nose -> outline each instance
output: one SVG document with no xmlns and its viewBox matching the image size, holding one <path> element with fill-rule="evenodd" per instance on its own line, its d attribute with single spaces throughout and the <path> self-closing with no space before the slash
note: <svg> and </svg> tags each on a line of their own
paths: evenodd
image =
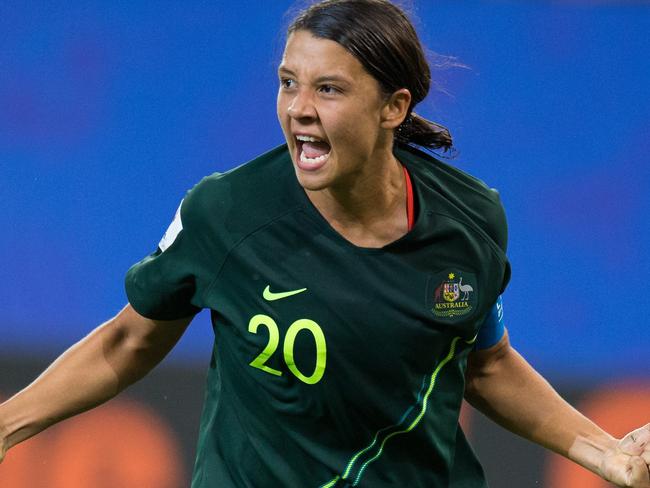
<svg viewBox="0 0 650 488">
<path fill-rule="evenodd" d="M 309 120 L 317 118 L 317 112 L 310 94 L 305 91 L 307 90 L 300 90 L 293 98 L 287 108 L 287 112 L 290 117 L 297 120 Z"/>
</svg>

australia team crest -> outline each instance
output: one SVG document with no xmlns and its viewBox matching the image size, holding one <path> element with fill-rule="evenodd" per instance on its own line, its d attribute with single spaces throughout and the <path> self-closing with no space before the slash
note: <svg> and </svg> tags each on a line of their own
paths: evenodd
<svg viewBox="0 0 650 488">
<path fill-rule="evenodd" d="M 436 317 L 443 318 L 452 318 L 470 315 L 475 309 L 477 305 L 477 282 L 475 276 L 471 273 L 465 272 L 458 270 L 449 270 L 434 277 L 430 282 L 428 294 L 430 294 L 427 300 L 432 312 Z"/>
</svg>

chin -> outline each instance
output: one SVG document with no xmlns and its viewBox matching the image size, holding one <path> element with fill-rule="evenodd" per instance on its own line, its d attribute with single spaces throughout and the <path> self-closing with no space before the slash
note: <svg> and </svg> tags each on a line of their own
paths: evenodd
<svg viewBox="0 0 650 488">
<path fill-rule="evenodd" d="M 311 191 L 319 191 L 325 189 L 330 186 L 330 182 L 324 175 L 320 175 L 312 173 L 308 173 L 304 171 L 299 168 L 294 164 L 294 168 L 297 180 L 301 187 L 306 190 Z"/>
<path fill-rule="evenodd" d="M 297 180 L 304 189 L 310 191 L 317 191 L 325 189 L 331 186 L 332 182 L 331 172 L 332 168 L 332 161 L 328 161 L 321 167 L 315 170 L 302 169 L 296 160 L 297 155 L 292 154 L 292 162 Z"/>
</svg>

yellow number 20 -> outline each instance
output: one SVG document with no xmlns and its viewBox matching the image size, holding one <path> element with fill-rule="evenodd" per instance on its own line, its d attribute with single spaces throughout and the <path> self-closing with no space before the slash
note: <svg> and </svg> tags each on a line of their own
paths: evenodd
<svg viewBox="0 0 650 488">
<path fill-rule="evenodd" d="M 305 383 L 312 385 L 318 383 L 324 375 L 327 357 L 327 350 L 325 336 L 320 326 L 315 321 L 303 318 L 293 322 L 287 331 L 284 339 L 283 352 L 284 359 L 290 371 L 299 379 Z M 260 369 L 270 374 L 281 376 L 282 372 L 270 367 L 265 364 L 278 348 L 280 335 L 278 326 L 274 319 L 266 315 L 259 314 L 252 317 L 249 322 L 248 331 L 255 334 L 259 326 L 263 325 L 268 329 L 269 335 L 268 343 L 260 354 L 254 360 L 250 362 L 250 366 Z M 309 331 L 314 339 L 316 350 L 316 361 L 314 372 L 309 376 L 305 375 L 297 367 L 294 357 L 294 346 L 297 335 L 304 330 Z"/>
</svg>

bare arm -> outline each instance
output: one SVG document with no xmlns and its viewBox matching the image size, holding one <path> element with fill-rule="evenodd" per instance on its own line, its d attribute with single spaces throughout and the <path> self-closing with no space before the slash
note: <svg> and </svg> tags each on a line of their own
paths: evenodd
<svg viewBox="0 0 650 488">
<path fill-rule="evenodd" d="M 66 351 L 31 384 L 0 406 L 0 462 L 8 449 L 59 421 L 94 407 L 108 400 L 145 375 L 164 358 L 177 342 L 191 321 L 192 317 L 171 321 L 154 321 L 140 315 L 128 304 L 117 316 L 100 326 L 86 337 Z"/>
<path fill-rule="evenodd" d="M 646 438 L 650 438 L 649 425 L 630 434 L 621 442 L 604 431 L 576 410 L 559 396 L 553 389 L 524 359 L 510 344 L 507 334 L 497 345 L 484 351 L 473 352 L 468 360 L 466 398 L 470 403 L 493 420 L 509 430 L 568 458 L 606 479 L 622 486 L 650 488 L 650 477 L 647 466 L 650 455 Z"/>
</svg>

